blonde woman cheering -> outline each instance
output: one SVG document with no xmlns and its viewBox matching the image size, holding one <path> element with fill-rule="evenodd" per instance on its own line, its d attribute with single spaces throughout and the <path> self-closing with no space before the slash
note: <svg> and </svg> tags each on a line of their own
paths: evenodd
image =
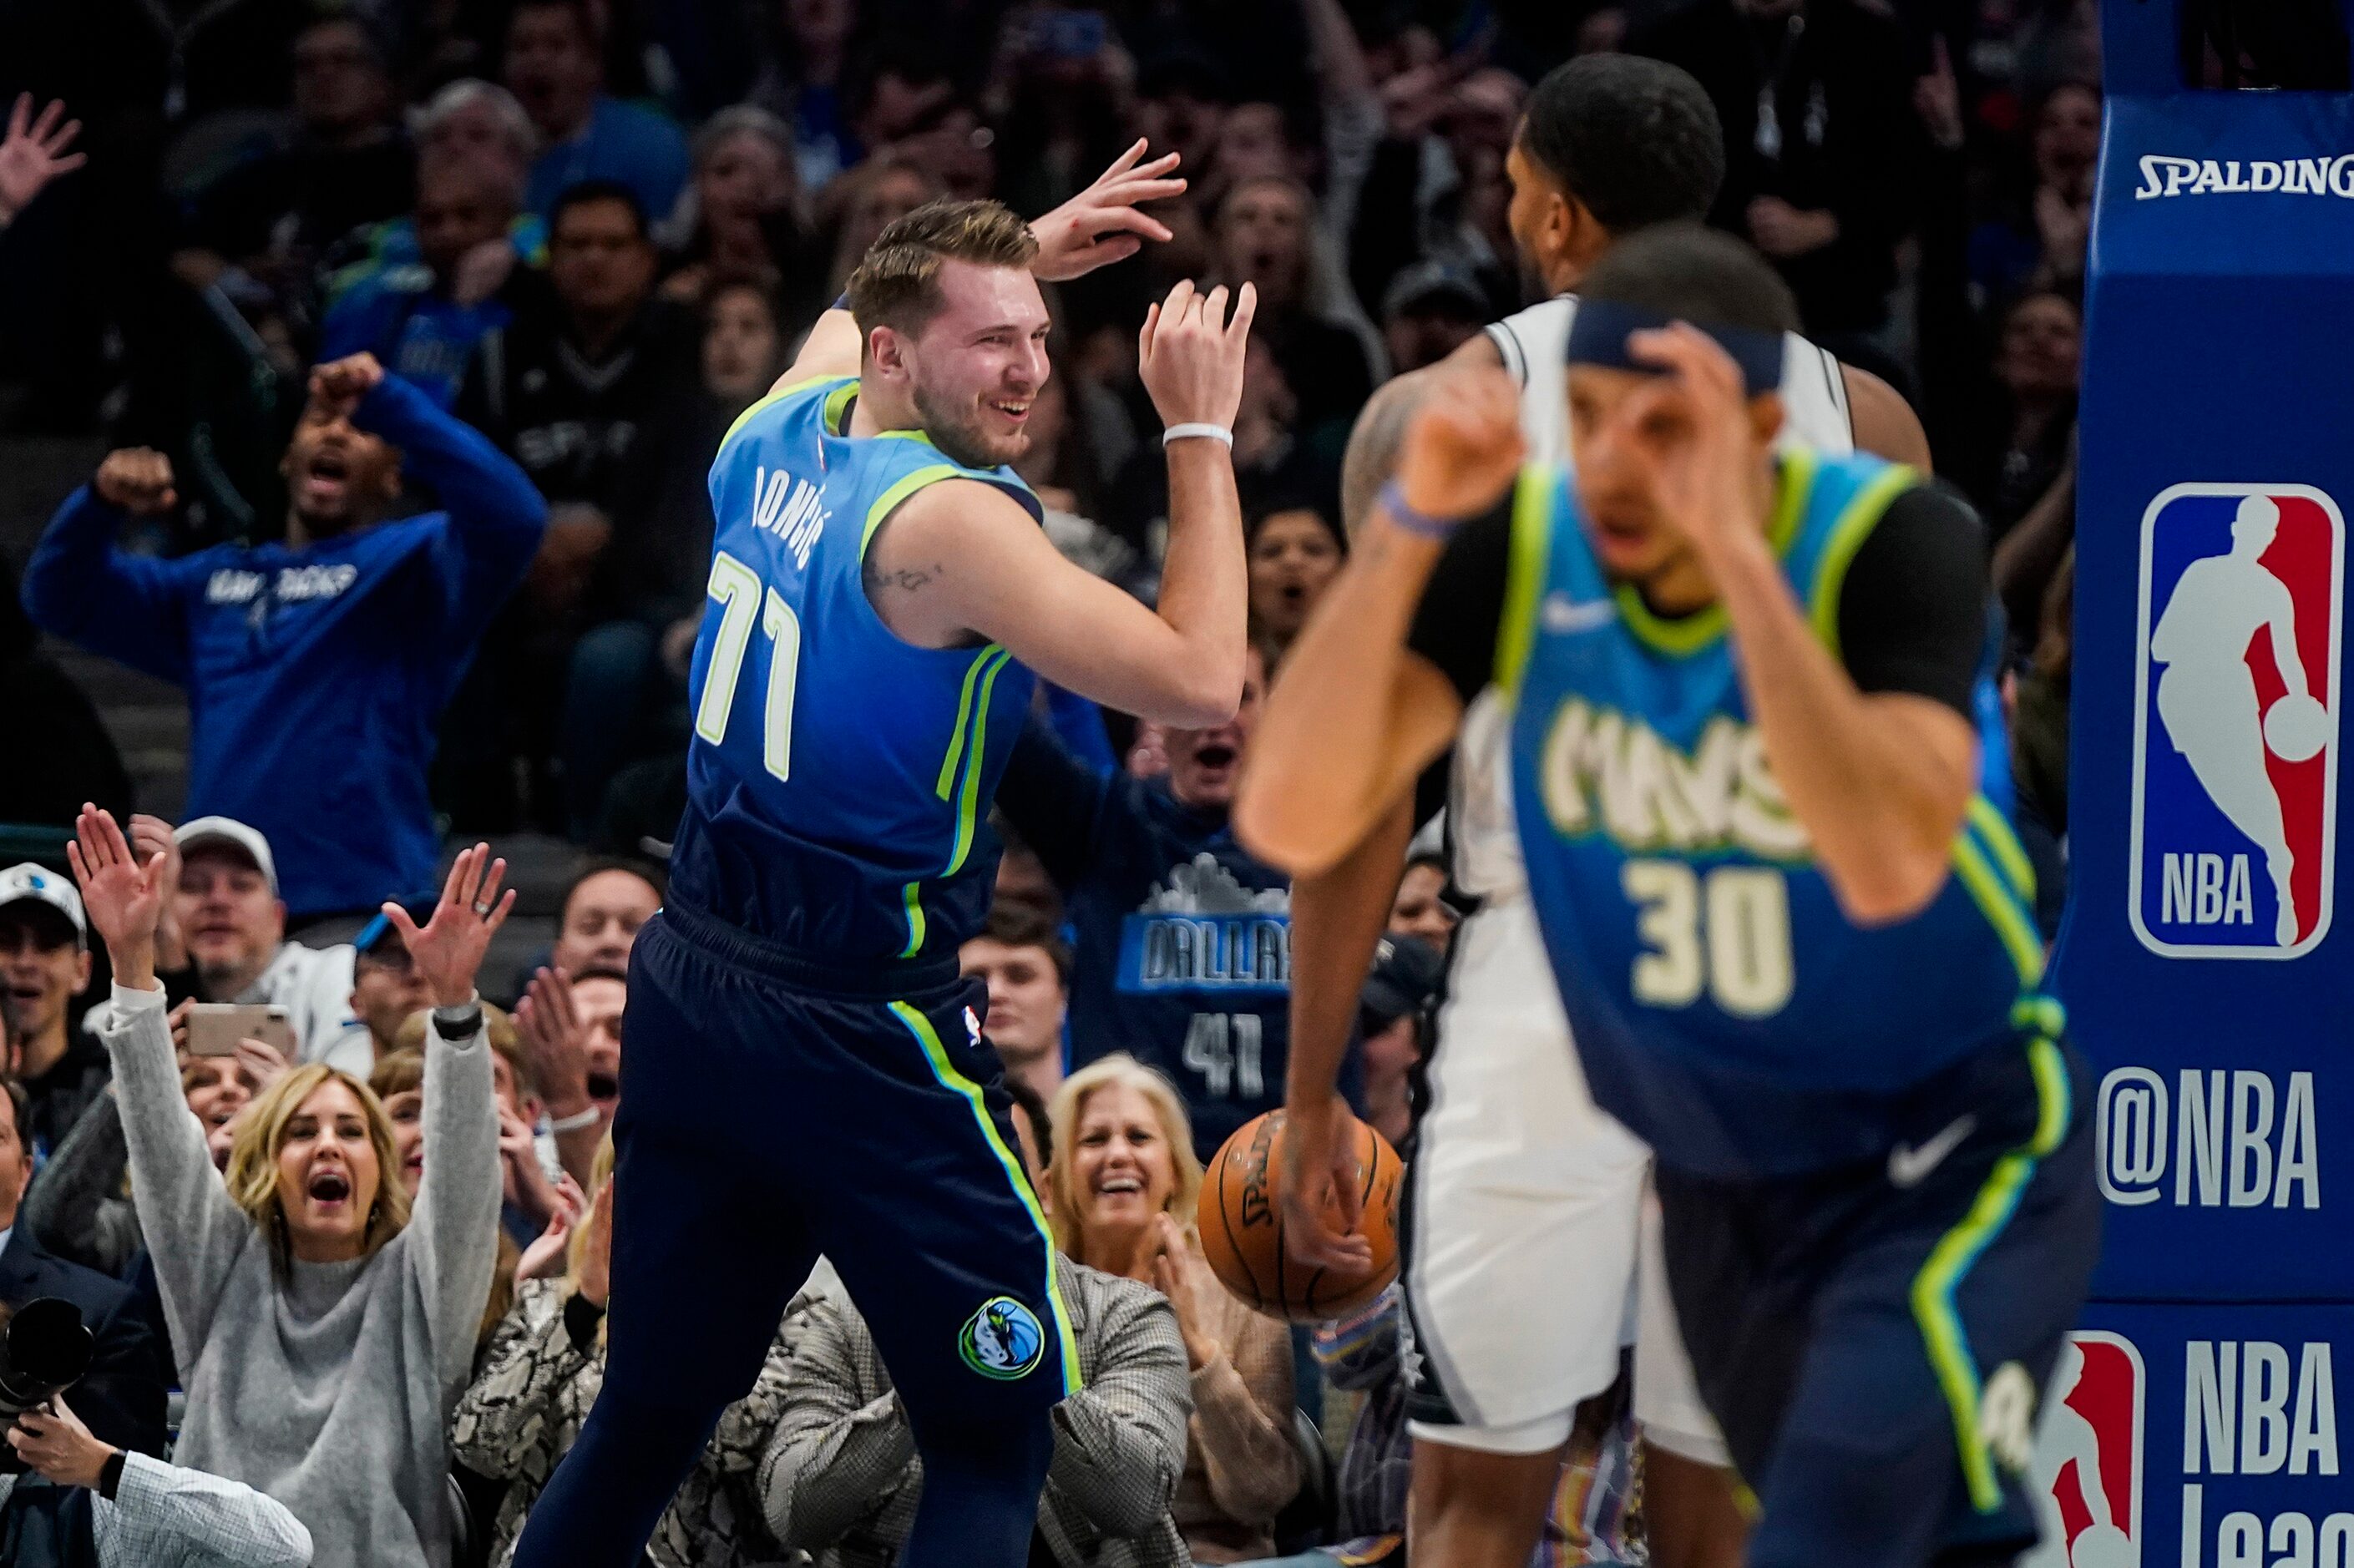
<svg viewBox="0 0 2354 1568">
<path fill-rule="evenodd" d="M 249 1484 L 284 1503 L 312 1531 L 317 1568 L 443 1568 L 449 1560 L 447 1419 L 466 1379 L 495 1253 L 500 1183 L 491 1065 L 473 981 L 486 946 L 514 904 L 485 844 L 460 853 L 430 922 L 420 930 L 397 905 L 385 906 L 436 1006 L 426 1055 L 425 1115 L 435 1156 L 412 1204 L 398 1180 L 391 1124 L 366 1084 L 319 1063 L 281 1075 L 245 1111 L 221 1181 L 184 1096 L 154 960 L 163 856 L 138 863 L 111 814 L 85 806 L 69 852 L 91 922 L 106 941 L 116 980 L 106 1042 L 112 1055 L 137 1210 L 149 1243 L 189 1405 L 175 1461 Z"/>
</svg>

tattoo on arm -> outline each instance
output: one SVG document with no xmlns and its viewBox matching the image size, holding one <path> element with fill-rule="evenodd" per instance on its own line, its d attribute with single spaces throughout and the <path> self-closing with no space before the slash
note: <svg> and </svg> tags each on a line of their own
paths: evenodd
<svg viewBox="0 0 2354 1568">
<path fill-rule="evenodd" d="M 936 562 L 928 567 L 906 567 L 886 570 L 870 558 L 862 566 L 863 583 L 871 595 L 891 588 L 910 592 L 923 588 L 945 575 L 944 563 Z"/>
</svg>

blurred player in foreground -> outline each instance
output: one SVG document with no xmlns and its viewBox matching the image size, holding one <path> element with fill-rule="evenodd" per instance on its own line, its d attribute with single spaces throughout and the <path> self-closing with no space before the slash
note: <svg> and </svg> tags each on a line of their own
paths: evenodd
<svg viewBox="0 0 2354 1568">
<path fill-rule="evenodd" d="M 1774 448 L 1786 415 L 1777 387 L 1796 309 L 1772 270 L 1735 240 L 1673 225 L 1626 239 L 1589 272 L 1564 351 L 1573 472 L 1523 463 L 1513 388 L 1501 376 L 1465 372 L 1417 413 L 1376 518 L 1277 682 L 1237 811 L 1246 838 L 1296 874 L 1331 864 L 1456 736 L 1469 695 L 1492 681 L 1508 694 L 1512 799 L 1532 898 L 1594 1099 L 1654 1149 L 1669 1281 L 1701 1391 L 1762 1507 L 1749 1557 L 1760 1568 L 1917 1565 L 1956 1547 L 1999 1561 L 2034 1541 L 2036 1518 L 2022 1488 L 2036 1403 L 2095 1262 L 2098 1218 L 2079 1062 L 2058 1040 L 2060 1009 L 2043 994 L 2025 861 L 1999 817 L 1978 799 L 1973 702 L 1987 593 L 1982 533 L 1963 505 L 1885 461 Z"/>
<path fill-rule="evenodd" d="M 1361 1268 L 1360 1240 L 1323 1224 L 1327 1192 L 1351 1220 L 1348 1111 L 1333 1095 L 1356 1003 L 1410 832 L 1444 798 L 1448 893 L 1466 911 L 1438 1025 L 1405 1207 L 1405 1291 L 1417 1351 L 1411 1365 L 1415 1552 L 1458 1568 L 1522 1568 L 1537 1541 L 1575 1411 L 1619 1377 L 1623 1341 L 1634 1335 L 1634 1409 L 1643 1433 L 1646 1540 L 1657 1568 L 1732 1568 L 1746 1536 L 1723 1438 L 1701 1402 L 1665 1297 L 1647 1148 L 1593 1103 L 1528 896 L 1510 784 L 1510 699 L 1490 672 L 1469 672 L 1453 757 L 1395 802 L 1338 863 L 1296 882 L 1292 907 L 1292 1011 L 1284 1192 L 1293 1257 L 1311 1266 Z M 1584 276 L 1630 235 L 1706 214 L 1724 175 L 1723 132 L 1705 90 L 1681 69 L 1632 56 L 1585 56 L 1553 69 L 1532 90 L 1509 158 L 1513 236 L 1524 272 L 1552 296 L 1490 327 L 1454 354 L 1455 366 L 1500 366 L 1518 383 L 1521 423 L 1533 461 L 1562 462 L 1573 433 L 1564 358 Z M 1780 366 L 1785 444 L 1840 455 L 1858 449 L 1925 466 L 1926 442 L 1910 407 L 1883 383 L 1788 333 Z M 1360 528 L 1395 459 L 1406 418 L 1445 373 L 1431 371 L 1384 386 L 1361 418 L 1349 450 L 1343 512 Z"/>
</svg>

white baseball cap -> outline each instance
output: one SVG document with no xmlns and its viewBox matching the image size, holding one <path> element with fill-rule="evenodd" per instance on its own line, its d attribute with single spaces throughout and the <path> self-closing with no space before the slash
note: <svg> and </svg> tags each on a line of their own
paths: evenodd
<svg viewBox="0 0 2354 1568">
<path fill-rule="evenodd" d="M 225 842 L 242 852 L 263 875 L 273 895 L 280 891 L 273 859 L 267 839 L 255 828 L 229 818 L 215 815 L 192 820 L 177 827 L 174 838 L 184 854 L 202 843 Z"/>
<path fill-rule="evenodd" d="M 44 904 L 64 916 L 73 927 L 78 946 L 87 946 L 87 926 L 81 899 L 70 880 L 35 863 L 27 862 L 0 870 L 0 908 L 27 901 Z"/>
</svg>

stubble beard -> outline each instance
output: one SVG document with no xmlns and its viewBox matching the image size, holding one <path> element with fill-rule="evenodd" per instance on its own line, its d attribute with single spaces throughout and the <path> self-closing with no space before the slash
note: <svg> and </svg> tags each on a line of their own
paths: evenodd
<svg viewBox="0 0 2354 1568">
<path fill-rule="evenodd" d="M 914 387 L 913 401 L 923 431 L 941 452 L 966 468 L 987 470 L 1015 462 L 1029 448 L 1028 431 L 1017 431 L 1003 445 L 1008 450 L 997 450 L 981 429 L 979 413 L 970 407 L 959 410 L 933 397 L 920 383 Z"/>
</svg>

